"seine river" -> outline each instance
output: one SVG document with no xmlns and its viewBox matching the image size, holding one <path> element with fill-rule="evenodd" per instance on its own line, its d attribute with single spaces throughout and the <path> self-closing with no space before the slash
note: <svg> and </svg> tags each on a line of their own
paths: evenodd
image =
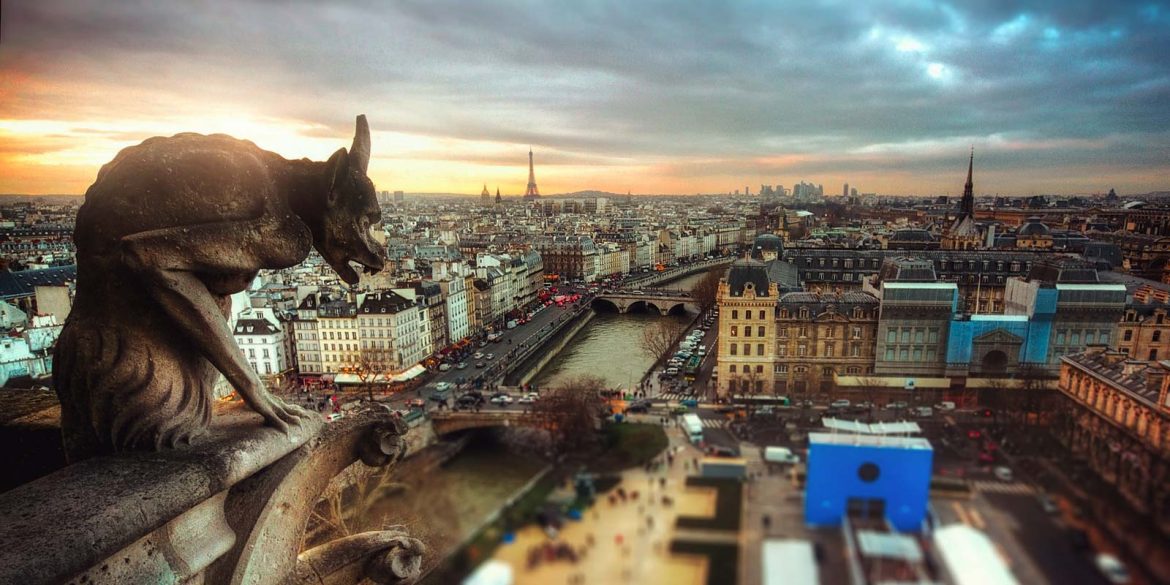
<svg viewBox="0 0 1170 585">
<path fill-rule="evenodd" d="M 681 322 L 688 322 L 692 317 L 679 315 L 666 317 L 647 313 L 632 313 L 622 314 L 599 312 L 590 323 L 575 336 L 571 344 L 541 370 L 533 382 L 539 386 L 550 387 L 581 375 L 599 376 L 611 387 L 629 388 L 637 384 L 654 360 L 643 351 L 641 341 L 643 328 L 663 319 L 675 319 Z M 670 288 L 691 289 L 704 275 L 699 273 L 662 285 Z"/>
</svg>

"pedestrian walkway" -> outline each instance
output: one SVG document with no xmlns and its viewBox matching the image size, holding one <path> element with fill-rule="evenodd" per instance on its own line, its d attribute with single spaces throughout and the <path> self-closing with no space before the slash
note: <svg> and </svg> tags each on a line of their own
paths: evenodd
<svg viewBox="0 0 1170 585">
<path fill-rule="evenodd" d="M 995 481 L 975 481 L 971 483 L 981 492 L 986 493 L 1013 494 L 1018 495 L 1032 495 L 1037 492 L 1032 486 L 1022 483 L 1011 483 Z"/>
<path fill-rule="evenodd" d="M 726 426 L 728 420 L 722 419 L 700 419 L 703 427 L 706 428 L 722 428 Z"/>
<path fill-rule="evenodd" d="M 685 394 L 677 392 L 667 392 L 662 394 L 658 395 L 658 398 L 669 401 L 675 401 L 687 399 L 692 399 L 696 397 L 690 394 Z"/>
</svg>

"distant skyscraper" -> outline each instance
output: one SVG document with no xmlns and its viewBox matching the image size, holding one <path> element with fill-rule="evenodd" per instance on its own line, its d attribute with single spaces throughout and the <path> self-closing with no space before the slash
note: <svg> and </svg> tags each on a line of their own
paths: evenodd
<svg viewBox="0 0 1170 585">
<path fill-rule="evenodd" d="M 845 183 L 843 187 L 842 196 L 843 197 L 848 197 L 850 191 L 849 184 Z"/>
<path fill-rule="evenodd" d="M 850 194 L 853 198 L 858 196 L 858 190 L 854 187 L 850 189 Z"/>
<path fill-rule="evenodd" d="M 395 204 L 401 204 L 404 200 L 404 192 L 399 190 L 400 191 L 395 191 L 393 196 Z"/>
<path fill-rule="evenodd" d="M 540 199 L 540 194 L 535 179 L 533 159 L 533 153 L 530 147 L 529 158 L 529 178 L 526 192 L 523 198 L 526 199 Z"/>
</svg>

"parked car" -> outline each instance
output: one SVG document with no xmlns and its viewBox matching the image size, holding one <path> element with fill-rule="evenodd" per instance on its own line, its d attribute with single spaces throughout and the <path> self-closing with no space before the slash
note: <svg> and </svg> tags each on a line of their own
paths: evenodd
<svg viewBox="0 0 1170 585">
<path fill-rule="evenodd" d="M 535 403 L 538 398 L 538 394 L 534 393 L 529 393 L 519 398 L 517 402 L 521 404 L 531 404 Z"/>
<path fill-rule="evenodd" d="M 494 359 L 495 357 L 494 353 L 489 353 L 484 356 L 485 361 L 490 361 Z"/>
<path fill-rule="evenodd" d="M 1112 583 L 1120 585 L 1128 584 L 1130 581 L 1130 576 L 1124 564 L 1114 555 L 1107 553 L 1099 553 L 1094 557 L 1094 562 L 1100 572 Z"/>
<path fill-rule="evenodd" d="M 674 376 L 678 374 L 679 372 L 679 368 L 675 367 L 668 367 L 665 371 L 664 373 L 669 376 Z"/>
<path fill-rule="evenodd" d="M 956 404 L 952 401 L 942 401 L 933 406 L 935 409 L 941 411 L 952 411 L 956 409 Z"/>
<path fill-rule="evenodd" d="M 439 382 L 434 385 L 435 389 L 440 392 L 448 391 L 454 387 L 450 382 Z"/>
<path fill-rule="evenodd" d="M 739 454 L 738 450 L 727 446 L 717 445 L 709 448 L 709 455 L 716 457 L 738 457 Z"/>
<path fill-rule="evenodd" d="M 913 409 L 913 414 L 920 417 L 928 417 L 933 416 L 933 409 L 930 407 L 917 407 Z"/>
<path fill-rule="evenodd" d="M 626 413 L 645 413 L 649 412 L 650 407 L 650 403 L 646 401 L 635 401 L 628 404 L 626 408 Z"/>
<path fill-rule="evenodd" d="M 908 407 L 908 403 L 903 401 L 895 401 L 886 404 L 884 408 L 890 410 L 904 409 Z"/>
<path fill-rule="evenodd" d="M 998 479 L 1005 482 L 1010 482 L 1014 480 L 1014 475 L 1011 469 L 1005 466 L 998 466 L 993 469 L 994 476 Z"/>
<path fill-rule="evenodd" d="M 830 402 L 830 408 L 837 409 L 841 409 L 848 408 L 851 403 L 848 399 L 840 399 Z"/>
<path fill-rule="evenodd" d="M 416 408 L 425 408 L 426 402 L 422 399 L 413 399 L 407 402 L 409 407 Z"/>
<path fill-rule="evenodd" d="M 686 399 L 681 401 L 680 400 L 680 405 L 689 408 L 697 408 L 699 403 L 697 399 Z"/>
<path fill-rule="evenodd" d="M 468 366 L 466 362 L 460 362 L 456 365 L 456 369 L 464 369 Z"/>
<path fill-rule="evenodd" d="M 515 401 L 510 395 L 506 394 L 497 394 L 490 399 L 491 403 L 503 406 L 511 404 Z"/>
<path fill-rule="evenodd" d="M 471 408 L 482 404 L 483 402 L 482 396 L 477 396 L 466 394 L 459 397 L 456 402 L 455 405 L 460 408 Z"/>
<path fill-rule="evenodd" d="M 486 365 L 486 363 L 482 361 L 480 361 L 475 363 L 475 367 L 478 368 L 484 368 Z"/>
<path fill-rule="evenodd" d="M 1045 494 L 1038 497 L 1041 508 L 1048 514 L 1057 514 L 1060 512 L 1060 508 L 1055 499 L 1048 495 Z"/>
<path fill-rule="evenodd" d="M 483 359 L 485 353 L 481 352 L 476 352 L 473 356 L 474 359 L 478 360 Z"/>
<path fill-rule="evenodd" d="M 452 367 L 453 366 L 449 363 L 443 363 L 438 366 L 439 371 L 444 372 L 449 371 Z"/>
</svg>

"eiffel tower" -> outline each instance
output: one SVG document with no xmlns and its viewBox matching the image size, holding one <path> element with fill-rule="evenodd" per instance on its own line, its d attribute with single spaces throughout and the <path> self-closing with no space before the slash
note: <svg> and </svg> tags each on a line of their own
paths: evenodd
<svg viewBox="0 0 1170 585">
<path fill-rule="evenodd" d="M 528 200 L 537 199 L 541 198 L 535 179 L 533 161 L 533 153 L 530 147 L 529 158 L 529 178 L 526 192 L 522 199 Z"/>
</svg>

